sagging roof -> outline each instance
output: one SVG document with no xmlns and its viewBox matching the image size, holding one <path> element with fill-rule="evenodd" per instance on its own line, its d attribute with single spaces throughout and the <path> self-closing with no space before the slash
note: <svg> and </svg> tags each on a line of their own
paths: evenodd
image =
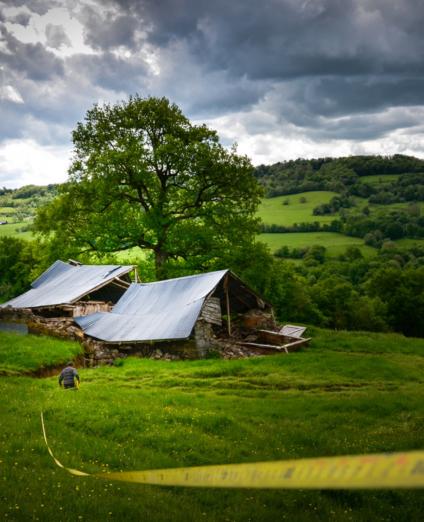
<svg viewBox="0 0 424 522">
<path fill-rule="evenodd" d="M 74 303 L 83 297 L 107 285 L 117 278 L 122 276 L 133 270 L 133 266 L 108 265 L 77 265 L 63 262 L 58 260 L 33 282 L 29 291 L 1 305 L 1 307 L 26 308 L 37 308 L 55 306 Z"/>
<path fill-rule="evenodd" d="M 206 297 L 212 293 L 229 271 L 223 270 L 214 272 L 150 283 L 132 284 L 111 311 L 107 313 L 97 313 L 74 319 L 86 334 L 97 339 L 114 343 L 185 339 L 189 337 L 197 320 Z"/>
</svg>

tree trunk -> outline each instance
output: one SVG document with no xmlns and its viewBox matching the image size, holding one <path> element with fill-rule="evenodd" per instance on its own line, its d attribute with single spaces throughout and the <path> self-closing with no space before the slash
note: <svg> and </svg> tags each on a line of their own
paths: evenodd
<svg viewBox="0 0 424 522">
<path fill-rule="evenodd" d="M 158 249 L 154 251 L 155 257 L 155 263 L 156 279 L 159 280 L 167 279 L 166 262 L 168 258 L 168 253 L 163 251 L 159 249 Z"/>
</svg>

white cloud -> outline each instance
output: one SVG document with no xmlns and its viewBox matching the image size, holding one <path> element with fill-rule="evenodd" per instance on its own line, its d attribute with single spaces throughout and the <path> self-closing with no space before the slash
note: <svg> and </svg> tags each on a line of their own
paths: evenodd
<svg viewBox="0 0 424 522">
<path fill-rule="evenodd" d="M 25 102 L 24 101 L 21 95 L 17 89 L 10 85 L 6 85 L 4 86 L 0 86 L 0 100 L 9 101 L 15 103 L 21 104 Z"/>
<path fill-rule="evenodd" d="M 71 11 L 64 7 L 51 9 L 43 15 L 31 13 L 28 25 L 24 26 L 10 21 L 5 22 L 5 26 L 13 36 L 23 43 L 40 43 L 44 45 L 49 43 L 48 33 L 51 26 L 64 28 L 63 38 L 66 38 L 66 44 L 55 48 L 50 47 L 50 49 L 56 56 L 63 57 L 67 57 L 76 54 L 96 54 L 95 51 L 84 43 L 83 27 Z M 6 10 L 6 14 L 14 13 L 16 10 Z"/>
<path fill-rule="evenodd" d="M 9 188 L 16 188 L 27 184 L 44 185 L 51 183 L 56 183 L 65 181 L 67 176 L 67 169 L 69 165 L 70 151 L 70 147 L 58 146 L 42 146 L 33 140 L 11 140 L 4 142 L 0 145 L 0 186 L 5 186 Z"/>
<path fill-rule="evenodd" d="M 216 129 L 223 143 L 229 145 L 236 142 L 238 153 L 247 155 L 252 161 L 254 165 L 267 164 L 299 158 L 332 157 L 375 154 L 387 155 L 400 154 L 411 155 L 424 158 L 424 129 L 418 126 L 414 128 L 394 130 L 377 139 L 354 141 L 347 139 L 332 139 L 318 140 L 310 138 L 306 130 L 286 122 L 278 124 L 260 111 L 234 113 L 218 118 L 208 119 L 207 126 Z M 262 126 L 261 132 L 252 133 L 250 128 L 254 121 L 268 120 L 268 127 Z M 257 125 L 255 129 L 260 129 L 261 125 Z"/>
</svg>

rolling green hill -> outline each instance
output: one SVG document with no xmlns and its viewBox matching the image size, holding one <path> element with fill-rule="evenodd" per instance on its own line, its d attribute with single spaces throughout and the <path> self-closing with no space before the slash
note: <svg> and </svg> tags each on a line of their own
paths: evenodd
<svg viewBox="0 0 424 522">
<path fill-rule="evenodd" d="M 316 221 L 323 223 L 331 222 L 335 216 L 314 216 L 312 212 L 315 207 L 323 203 L 328 203 L 333 197 L 337 195 L 335 192 L 327 191 L 317 191 L 315 192 L 306 192 L 293 195 L 281 196 L 263 199 L 258 211 L 258 215 L 264 223 L 290 226 L 296 223 Z"/>
<path fill-rule="evenodd" d="M 424 161 L 404 156 L 382 157 L 371 157 L 360 156 L 348 158 L 299 160 L 258 167 L 256 171 L 257 178 L 264 188 L 268 197 L 262 202 L 258 214 L 263 222 L 261 239 L 267 243 L 274 252 L 282 247 L 293 249 L 306 249 L 317 244 L 324 246 L 329 256 L 340 255 L 345 247 L 354 246 L 359 248 L 364 256 L 374 255 L 387 241 L 396 242 L 401 247 L 423 244 L 424 232 Z M 290 255 L 286 248 L 285 258 Z"/>
<path fill-rule="evenodd" d="M 369 257 L 377 254 L 376 249 L 366 245 L 361 238 L 356 238 L 333 232 L 306 232 L 302 233 L 276 233 L 272 234 L 266 233 L 260 235 L 259 239 L 267 243 L 273 253 L 285 245 L 291 249 L 306 248 L 318 245 L 325 247 L 329 256 L 337 256 L 343 254 L 348 247 L 356 247 L 360 249 L 364 257 Z"/>
<path fill-rule="evenodd" d="M 307 248 L 316 244 L 324 246 L 329 256 L 338 256 L 348 246 L 358 247 L 365 256 L 372 256 L 388 238 L 402 246 L 422 243 L 424 235 L 424 224 L 419 221 L 424 209 L 424 161 L 404 156 L 382 157 L 371 157 L 359 156 L 347 158 L 290 161 L 269 166 L 261 166 L 256 169 L 256 176 L 267 192 L 268 196 L 278 193 L 282 195 L 264 198 L 257 212 L 265 226 L 259 238 L 267 243 L 273 252 L 283 246 L 291 248 Z M 0 226 L 0 236 L 11 235 L 24 239 L 33 238 L 30 227 L 36 208 L 52 198 L 58 190 L 56 186 L 40 187 L 29 186 L 14 190 L 0 190 L 0 220 L 7 220 L 8 224 Z M 119 253 L 117 259 L 142 258 L 138 248 L 131 251 Z M 322 188 L 327 190 L 313 190 Z"/>
</svg>

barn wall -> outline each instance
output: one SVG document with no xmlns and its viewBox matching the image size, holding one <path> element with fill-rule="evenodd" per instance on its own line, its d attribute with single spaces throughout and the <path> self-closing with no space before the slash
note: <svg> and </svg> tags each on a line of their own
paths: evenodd
<svg viewBox="0 0 424 522">
<path fill-rule="evenodd" d="M 209 323 L 214 324 L 220 326 L 222 325 L 222 319 L 221 302 L 219 297 L 209 297 L 205 302 L 201 311 L 200 318 Z"/>
<path fill-rule="evenodd" d="M 74 317 L 85 316 L 93 313 L 100 312 L 109 312 L 113 309 L 113 304 L 108 302 L 96 301 L 80 301 L 72 305 L 72 316 Z"/>
</svg>

